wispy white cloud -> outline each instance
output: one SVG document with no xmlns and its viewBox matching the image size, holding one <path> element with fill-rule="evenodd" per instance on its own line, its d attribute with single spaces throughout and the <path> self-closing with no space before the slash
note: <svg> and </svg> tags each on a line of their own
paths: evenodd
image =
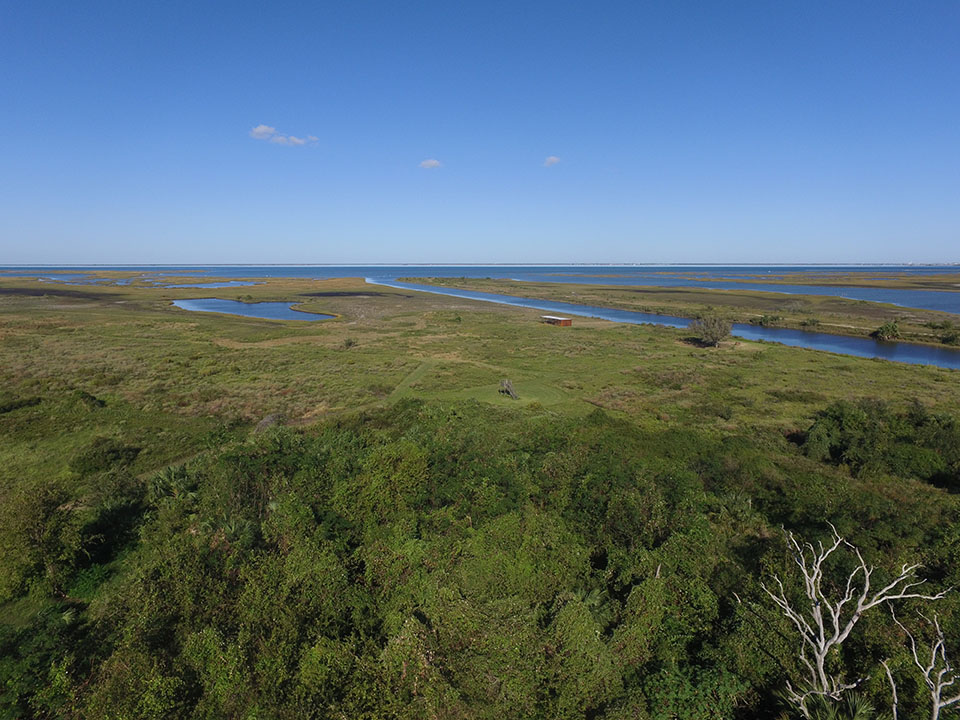
<svg viewBox="0 0 960 720">
<path fill-rule="evenodd" d="M 286 136 L 277 134 L 269 138 L 270 142 L 277 144 L 291 146 L 301 146 L 317 142 L 318 138 L 312 135 L 302 138 L 295 136 Z"/>
<path fill-rule="evenodd" d="M 289 146 L 303 146 L 316 143 L 319 138 L 311 134 L 305 137 L 300 137 L 278 133 L 276 128 L 264 124 L 260 124 L 249 131 L 249 137 L 260 140 L 264 140 L 274 144 Z"/>
<path fill-rule="evenodd" d="M 277 132 L 275 128 L 264 124 L 260 124 L 250 130 L 249 136 L 256 139 L 268 139 Z"/>
<path fill-rule="evenodd" d="M 423 160 L 419 163 L 419 167 L 426 169 L 436 169 L 442 166 L 441 162 L 436 159 L 431 158 Z"/>
<path fill-rule="evenodd" d="M 550 167 L 557 164 L 562 161 L 559 157 L 551 155 L 546 158 L 543 163 L 544 167 Z"/>
</svg>

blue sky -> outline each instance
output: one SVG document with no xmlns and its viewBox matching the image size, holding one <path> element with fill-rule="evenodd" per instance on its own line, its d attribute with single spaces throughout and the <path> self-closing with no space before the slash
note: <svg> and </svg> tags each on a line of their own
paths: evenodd
<svg viewBox="0 0 960 720">
<path fill-rule="evenodd" d="M 939 2 L 452 2 L 47 2 L 10 2 L 0 6 L 0 263 L 433 262 L 960 262 L 960 2 Z"/>
</svg>

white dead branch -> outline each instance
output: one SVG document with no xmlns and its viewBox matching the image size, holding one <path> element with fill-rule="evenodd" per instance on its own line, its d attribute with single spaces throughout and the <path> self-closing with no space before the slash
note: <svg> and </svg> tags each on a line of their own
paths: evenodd
<svg viewBox="0 0 960 720">
<path fill-rule="evenodd" d="M 919 668 L 931 698 L 931 720 L 938 720 L 941 711 L 960 703 L 960 693 L 950 696 L 949 691 L 960 689 L 956 685 L 960 680 L 960 676 L 950 662 L 946 653 L 945 637 L 935 613 L 932 620 L 922 617 L 934 629 L 933 638 L 928 648 L 924 648 L 922 660 L 915 636 L 894 616 L 894 621 L 908 637 L 911 651 L 915 664 Z M 891 676 L 890 678 L 894 696 L 894 708 L 896 705 L 896 689 Z"/>
<path fill-rule="evenodd" d="M 805 597 L 798 603 L 789 597 L 780 578 L 774 574 L 772 589 L 762 582 L 761 587 L 799 631 L 801 642 L 798 658 L 806 674 L 795 684 L 787 683 L 787 696 L 804 717 L 810 717 L 807 702 L 812 696 L 824 696 L 837 700 L 847 691 L 857 687 L 862 678 L 850 683 L 837 675 L 829 675 L 826 668 L 829 654 L 846 640 L 864 613 L 886 602 L 901 599 L 939 600 L 947 593 L 926 594 L 916 591 L 926 581 L 915 576 L 920 564 L 903 565 L 898 576 L 877 590 L 871 585 L 875 567 L 867 565 L 858 548 L 841 537 L 832 524 L 833 539 L 831 545 L 802 543 L 789 531 L 784 532 L 794 561 L 803 575 Z M 857 567 L 847 576 L 842 594 L 829 583 L 824 588 L 824 563 L 840 548 L 851 552 L 857 560 Z"/>
<path fill-rule="evenodd" d="M 891 707 L 892 712 L 891 714 L 892 720 L 898 720 L 898 709 L 899 703 L 898 698 L 897 687 L 886 659 L 880 662 L 884 668 L 887 678 L 891 687 L 892 698 Z"/>
</svg>

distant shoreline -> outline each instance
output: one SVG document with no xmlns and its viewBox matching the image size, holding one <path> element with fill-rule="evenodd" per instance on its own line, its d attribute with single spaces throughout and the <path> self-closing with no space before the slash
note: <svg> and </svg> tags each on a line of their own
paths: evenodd
<svg viewBox="0 0 960 720">
<path fill-rule="evenodd" d="M 750 262 L 736 263 L 688 262 L 666 263 L 608 263 L 596 262 L 566 263 L 562 262 L 552 263 L 429 263 L 398 262 L 394 263 L 89 263 L 85 264 L 67 263 L 24 263 L 0 265 L 0 271 L 11 269 L 52 268 L 137 268 L 141 267 L 162 268 L 252 267 L 322 267 L 326 268 L 345 267 L 632 267 L 636 268 L 651 267 L 763 267 L 780 268 L 803 267 L 845 268 L 879 268 L 902 267 L 914 268 L 937 267 L 960 267 L 960 262 L 924 262 L 842 263 L 816 262 L 802 263 L 764 263 Z"/>
</svg>

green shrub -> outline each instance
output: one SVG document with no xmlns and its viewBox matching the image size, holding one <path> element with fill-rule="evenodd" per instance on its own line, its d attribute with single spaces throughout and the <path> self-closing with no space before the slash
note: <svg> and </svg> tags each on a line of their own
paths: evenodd
<svg viewBox="0 0 960 720">
<path fill-rule="evenodd" d="M 72 597 L 84 600 L 89 600 L 93 598 L 97 589 L 110 575 L 110 570 L 105 565 L 96 564 L 79 571 L 72 580 L 67 593 Z"/>
<path fill-rule="evenodd" d="M 884 472 L 903 477 L 912 477 L 952 487 L 960 485 L 960 424 L 951 416 L 931 414 L 919 403 L 905 412 L 895 413 L 881 402 L 865 400 L 858 403 L 836 402 L 820 412 L 806 434 L 803 450 L 808 456 L 818 460 L 848 466 L 854 475 Z"/>
<path fill-rule="evenodd" d="M 732 328 L 731 322 L 719 316 L 713 315 L 709 315 L 694 320 L 690 323 L 689 328 L 700 340 L 704 344 L 710 346 L 719 346 L 720 342 L 730 335 Z"/>
<path fill-rule="evenodd" d="M 27 398 L 0 398 L 0 414 L 2 414 L 16 410 L 21 408 L 34 406 L 40 403 L 40 397 L 29 397 Z"/>
<path fill-rule="evenodd" d="M 648 694 L 650 698 L 651 718 L 655 720 L 721 720 L 733 716 L 737 698 L 744 689 L 743 683 L 732 675 L 721 670 L 683 672 L 676 670 L 663 670 L 647 679 Z"/>
<path fill-rule="evenodd" d="M 105 437 L 97 437 L 87 447 L 72 458 L 68 466 L 71 471 L 84 475 L 101 472 L 118 465 L 125 465 L 131 463 L 140 452 L 140 448 L 127 445 L 113 438 Z"/>
<path fill-rule="evenodd" d="M 770 327 L 776 325 L 783 320 L 783 317 L 779 315 L 771 315 L 765 314 L 758 318 L 751 320 L 751 323 L 765 327 Z"/>
<path fill-rule="evenodd" d="M 98 409 L 106 406 L 106 402 L 105 401 L 83 390 L 76 390 L 73 394 L 76 399 L 80 401 L 83 405 L 89 409 Z"/>
<path fill-rule="evenodd" d="M 886 322 L 870 334 L 871 336 L 880 341 L 888 341 L 898 339 L 902 336 L 900 330 L 897 320 Z"/>
</svg>

